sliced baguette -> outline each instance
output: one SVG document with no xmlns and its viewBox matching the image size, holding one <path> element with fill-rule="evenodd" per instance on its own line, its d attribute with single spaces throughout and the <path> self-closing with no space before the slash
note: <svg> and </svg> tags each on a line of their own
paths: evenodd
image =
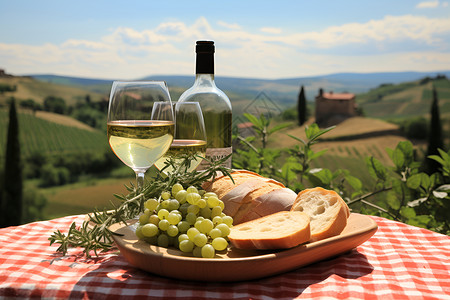
<svg viewBox="0 0 450 300">
<path fill-rule="evenodd" d="M 228 237 L 234 247 L 244 249 L 280 249 L 291 248 L 306 242 L 310 239 L 310 219 L 307 214 L 297 211 L 283 211 L 233 226 L 230 230 Z"/>
<path fill-rule="evenodd" d="M 265 180 L 260 180 L 259 184 L 255 188 L 242 198 L 240 207 L 233 217 L 234 221 L 233 224 L 238 224 L 244 222 L 246 215 L 250 213 L 254 207 L 258 206 L 257 198 L 265 194 L 270 193 L 273 191 L 285 188 L 285 186 L 281 183 L 272 179 L 267 179 Z M 227 203 L 224 201 L 226 207 Z"/>
<path fill-rule="evenodd" d="M 242 170 L 237 171 L 233 172 L 232 171 L 231 176 L 233 180 L 227 175 L 223 175 L 217 178 L 212 182 L 205 182 L 202 186 L 203 189 L 208 192 L 212 191 L 217 194 L 218 198 L 221 199 L 230 191 L 239 185 L 249 180 L 256 178 L 264 178 L 264 177 L 256 173 L 250 171 Z"/>
<path fill-rule="evenodd" d="M 270 192 L 263 194 L 259 196 L 253 200 L 250 209 L 240 221 L 245 222 L 249 221 L 268 215 L 281 211 L 289 211 L 291 208 L 297 196 L 295 192 L 288 188 L 282 188 L 280 189 L 276 189 Z"/>
<path fill-rule="evenodd" d="M 290 211 L 300 211 L 305 213 L 310 217 L 311 223 L 311 241 L 316 241 L 340 234 L 347 224 L 347 219 L 349 215 L 349 208 L 343 199 L 334 191 L 317 187 L 315 188 L 307 189 L 299 193 Z"/>
</svg>

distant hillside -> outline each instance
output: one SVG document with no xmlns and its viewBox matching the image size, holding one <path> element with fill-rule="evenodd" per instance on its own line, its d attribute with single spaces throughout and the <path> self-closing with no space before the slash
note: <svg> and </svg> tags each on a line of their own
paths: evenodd
<svg viewBox="0 0 450 300">
<path fill-rule="evenodd" d="M 219 88 L 232 95 L 231 100 L 233 101 L 235 97 L 239 99 L 245 98 L 249 100 L 254 100 L 262 91 L 266 94 L 273 100 L 282 106 L 295 104 L 296 99 L 301 85 L 305 86 L 307 100 L 312 101 L 320 88 L 337 92 L 347 91 L 355 94 L 364 93 L 382 84 L 397 84 L 403 82 L 418 80 L 427 76 L 434 77 L 438 74 L 443 74 L 450 78 L 450 71 L 434 71 L 432 72 L 395 72 L 373 73 L 342 73 L 319 76 L 278 79 L 274 80 L 243 78 L 239 78 L 216 76 L 216 82 Z M 50 75 L 30 75 L 33 77 L 42 81 L 72 85 L 85 88 L 91 91 L 102 93 L 108 93 L 111 87 L 112 80 L 91 79 Z M 152 75 L 141 79 L 144 80 L 164 80 L 174 92 L 172 97 L 176 100 L 179 94 L 194 83 L 194 75 L 188 76 Z"/>
<path fill-rule="evenodd" d="M 28 77 L 14 77 L 0 77 L 0 84 L 3 84 L 16 87 L 16 91 L 0 93 L 0 104 L 4 104 L 6 99 L 13 97 L 19 100 L 26 100 L 31 99 L 38 103 L 43 103 L 43 100 L 48 96 L 62 97 L 70 106 L 80 100 L 84 100 L 87 94 L 89 94 L 92 101 L 97 101 L 109 95 L 88 90 L 85 86 L 81 85 L 69 84 L 69 81 L 61 84 L 58 80 L 52 81 L 43 81 Z"/>
<path fill-rule="evenodd" d="M 430 112 L 432 100 L 432 93 L 433 85 L 436 89 L 439 101 L 440 113 L 442 119 L 450 119 L 450 80 L 446 78 L 435 79 L 427 78 L 423 78 L 420 80 L 412 81 L 395 84 L 384 84 L 365 93 L 356 95 L 356 101 L 363 110 L 366 116 L 374 118 L 385 119 L 401 119 L 415 117 L 428 117 Z"/>
</svg>

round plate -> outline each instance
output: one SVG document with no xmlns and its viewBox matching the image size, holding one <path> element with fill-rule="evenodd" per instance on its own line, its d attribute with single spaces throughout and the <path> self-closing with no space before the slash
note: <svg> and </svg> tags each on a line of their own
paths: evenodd
<svg viewBox="0 0 450 300">
<path fill-rule="evenodd" d="M 350 250 L 361 244 L 371 237 L 377 231 L 377 225 L 375 221 L 366 215 L 351 213 L 348 219 L 347 225 L 340 235 L 314 242 L 304 244 L 288 249 L 275 251 L 243 250 L 232 247 L 222 254 L 217 254 L 215 258 L 197 258 L 173 248 L 165 248 L 152 245 L 137 239 L 132 225 L 126 225 L 122 223 L 113 224 L 109 229 L 119 235 L 112 235 L 121 253 L 128 262 L 137 268 L 162 276 L 184 280 L 224 282 L 250 280 L 278 274 L 285 272 L 328 258 L 341 254 Z"/>
</svg>

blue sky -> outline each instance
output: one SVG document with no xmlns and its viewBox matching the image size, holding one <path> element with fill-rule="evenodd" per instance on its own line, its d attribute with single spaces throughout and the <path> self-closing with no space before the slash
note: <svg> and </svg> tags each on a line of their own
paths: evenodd
<svg viewBox="0 0 450 300">
<path fill-rule="evenodd" d="M 247 1 L 243 0 L 219 1 L 115 1 L 98 1 L 0 0 L 0 67 L 15 75 L 32 74 L 50 74 L 111 79 L 135 79 L 150 75 L 192 75 L 194 71 L 194 41 L 201 39 L 213 39 L 216 43 L 216 76 L 250 77 L 271 79 L 320 75 L 341 72 L 437 71 L 450 69 L 450 2 L 440 0 L 364 1 Z"/>
</svg>

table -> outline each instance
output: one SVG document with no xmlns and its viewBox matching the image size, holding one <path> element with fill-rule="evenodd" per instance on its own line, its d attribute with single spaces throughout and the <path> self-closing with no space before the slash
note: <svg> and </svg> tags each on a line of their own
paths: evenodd
<svg viewBox="0 0 450 300">
<path fill-rule="evenodd" d="M 378 231 L 367 241 L 348 253 L 276 276 L 252 281 L 232 283 L 219 283 L 189 282 L 160 277 L 137 269 L 128 264 L 117 251 L 111 251 L 101 256 L 88 259 L 81 255 L 81 249 L 71 249 L 66 257 L 55 253 L 57 246 L 49 246 L 48 237 L 57 229 L 65 232 L 73 221 L 81 224 L 85 216 L 77 215 L 0 229 L 0 298 L 14 299 L 33 298 L 62 299 L 127 299 L 131 298 L 166 299 L 290 299 L 298 298 L 339 299 L 450 299 L 450 237 L 412 226 L 379 217 L 371 217 L 378 223 Z"/>
</svg>

